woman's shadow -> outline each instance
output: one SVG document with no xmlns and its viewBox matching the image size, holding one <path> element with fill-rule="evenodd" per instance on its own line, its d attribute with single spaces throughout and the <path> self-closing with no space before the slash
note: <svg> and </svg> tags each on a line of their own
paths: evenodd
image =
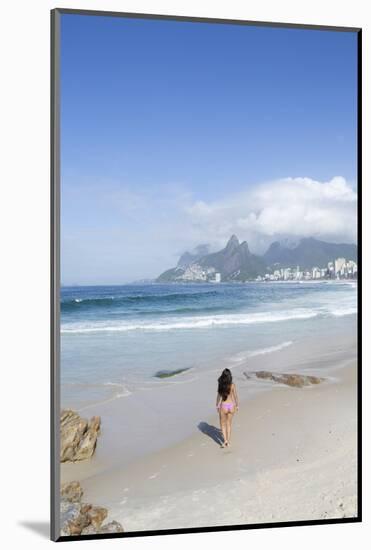
<svg viewBox="0 0 371 550">
<path fill-rule="evenodd" d="M 221 431 L 222 430 L 218 428 L 205 422 L 200 422 L 198 425 L 198 429 L 204 434 L 210 437 L 213 441 L 219 445 L 223 442 L 223 436 Z"/>
</svg>

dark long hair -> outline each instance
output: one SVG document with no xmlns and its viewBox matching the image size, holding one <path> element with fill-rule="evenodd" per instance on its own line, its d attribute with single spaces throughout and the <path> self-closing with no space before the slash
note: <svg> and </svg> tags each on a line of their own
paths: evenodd
<svg viewBox="0 0 371 550">
<path fill-rule="evenodd" d="M 222 396 L 222 400 L 225 401 L 229 395 L 232 383 L 232 376 L 231 371 L 227 368 L 225 369 L 224 369 L 221 375 L 218 380 L 218 393 Z"/>
</svg>

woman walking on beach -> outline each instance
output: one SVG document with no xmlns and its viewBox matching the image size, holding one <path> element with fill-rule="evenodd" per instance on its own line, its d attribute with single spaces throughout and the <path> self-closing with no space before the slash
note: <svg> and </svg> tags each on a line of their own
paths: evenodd
<svg viewBox="0 0 371 550">
<path fill-rule="evenodd" d="M 219 411 L 220 425 L 224 440 L 221 446 L 222 448 L 230 446 L 231 429 L 232 419 L 236 410 L 238 411 L 238 400 L 236 387 L 232 380 L 232 375 L 230 370 L 227 367 L 222 373 L 218 380 L 218 389 L 216 403 L 217 410 Z"/>
</svg>

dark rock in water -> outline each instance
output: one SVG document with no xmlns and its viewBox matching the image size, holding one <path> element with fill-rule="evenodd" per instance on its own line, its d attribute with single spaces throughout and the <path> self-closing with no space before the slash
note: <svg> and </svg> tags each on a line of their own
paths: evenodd
<svg viewBox="0 0 371 550">
<path fill-rule="evenodd" d="M 89 421 L 80 417 L 78 413 L 70 409 L 65 409 L 61 411 L 60 420 L 60 429 L 61 441 L 60 462 L 69 462 L 84 460 L 90 458 L 93 454 L 96 448 L 97 438 L 100 433 L 100 427 L 101 419 L 97 416 L 92 417 Z"/>
<path fill-rule="evenodd" d="M 315 385 L 321 383 L 325 379 L 320 377 L 304 375 L 296 374 L 273 373 L 269 371 L 256 371 L 258 372 L 248 373 L 244 372 L 245 377 L 250 380 L 251 374 L 260 379 L 270 380 L 275 382 L 280 383 L 293 387 L 297 387 L 299 388 L 304 386 Z"/>
<path fill-rule="evenodd" d="M 167 378 L 180 374 L 189 370 L 191 370 L 188 368 L 182 368 L 184 369 L 170 370 L 165 370 L 157 371 L 155 375 L 154 376 L 158 378 Z"/>
<path fill-rule="evenodd" d="M 61 536 L 68 536 L 84 534 L 94 534 L 118 532 L 124 532 L 122 525 L 116 521 L 112 521 L 103 525 L 103 521 L 107 518 L 108 512 L 106 508 L 86 503 L 81 502 L 83 491 L 78 480 L 72 482 L 63 484 L 61 488 L 60 518 L 61 532 Z"/>
</svg>

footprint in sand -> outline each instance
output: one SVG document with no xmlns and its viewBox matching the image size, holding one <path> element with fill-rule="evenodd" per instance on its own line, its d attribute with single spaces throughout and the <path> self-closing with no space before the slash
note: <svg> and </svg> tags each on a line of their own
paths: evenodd
<svg viewBox="0 0 371 550">
<path fill-rule="evenodd" d="M 148 477 L 148 479 L 154 479 L 158 476 L 158 472 L 156 473 L 155 473 Z"/>
</svg>

